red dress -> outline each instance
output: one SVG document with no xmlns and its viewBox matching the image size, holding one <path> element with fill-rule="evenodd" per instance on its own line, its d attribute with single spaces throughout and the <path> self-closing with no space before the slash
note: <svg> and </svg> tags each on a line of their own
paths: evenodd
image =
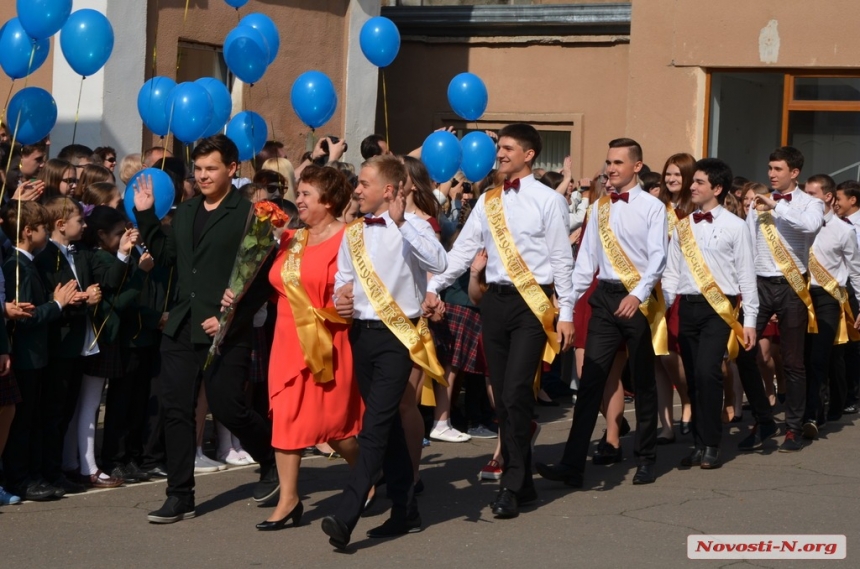
<svg viewBox="0 0 860 569">
<path fill-rule="evenodd" d="M 269 387 L 270 411 L 273 421 L 272 447 L 281 450 L 298 450 L 330 440 L 341 440 L 357 435 L 360 429 L 363 405 L 354 376 L 352 354 L 348 336 L 349 325 L 325 322 L 332 333 L 333 345 L 333 381 L 317 384 L 307 367 L 301 349 L 291 307 L 286 295 L 281 273 L 286 257 L 286 246 L 295 232 L 289 231 L 282 236 L 281 247 L 269 275 L 269 280 L 277 293 L 277 319 L 269 366 Z M 301 281 L 314 307 L 322 308 L 334 306 L 333 293 L 338 251 L 344 234 L 343 230 L 322 243 L 308 247 L 301 260 Z"/>
</svg>

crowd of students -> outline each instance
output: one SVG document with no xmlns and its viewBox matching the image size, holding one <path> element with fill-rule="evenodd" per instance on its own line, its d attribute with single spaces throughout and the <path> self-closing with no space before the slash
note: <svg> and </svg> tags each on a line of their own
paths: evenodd
<svg viewBox="0 0 860 569">
<path fill-rule="evenodd" d="M 159 146 L 121 160 L 118 172 L 123 185 L 144 167 L 162 168 L 175 183 L 174 209 L 163 220 L 154 216 L 152 180 L 137 178 L 133 204 L 124 204 L 114 176 L 118 154 L 110 147 L 67 146 L 51 159 L 49 141 L 22 147 L 0 139 L 0 161 L 15 166 L 5 171 L 2 219 L 5 335 L 0 338 L 0 448 L 3 458 L 2 504 L 56 499 L 68 494 L 167 476 L 167 501 L 147 519 L 157 524 L 194 517 L 194 474 L 258 462 L 261 476 L 252 494 L 258 503 L 277 500 L 277 507 L 257 528 L 264 532 L 300 522 L 304 509 L 296 484 L 302 455 L 308 448 L 343 457 L 352 465 L 339 507 L 321 523 L 333 546 L 345 549 L 362 512 L 375 501 L 377 486 L 385 482 L 392 505 L 390 519 L 367 535 L 381 538 L 419 531 L 420 453 L 427 440 L 462 444 L 472 438 L 497 438 L 497 448 L 479 477 L 501 483 L 490 510 L 499 518 L 512 518 L 537 498 L 532 478 L 533 446 L 540 428 L 533 418 L 534 407 L 574 394 L 575 409 L 569 438 L 558 464 L 535 464 L 542 477 L 582 488 L 596 416 L 602 412 L 608 425 L 591 459 L 598 466 L 622 461 L 621 439 L 631 428 L 623 416 L 626 397 L 635 401 L 635 484 L 654 483 L 657 446 L 675 443 L 674 392 L 681 400 L 679 436 L 692 435 L 693 449 L 681 467 L 721 467 L 722 424 L 743 421 L 742 394 L 746 394 L 755 423 L 739 449 L 756 450 L 781 431 L 773 417 L 777 400 L 785 405 L 785 436 L 778 450 L 796 453 L 829 422 L 858 410 L 858 383 L 852 362 L 860 357 L 858 325 L 860 185 L 817 174 L 802 181 L 803 156 L 790 146 L 776 149 L 768 162 L 770 187 L 734 177 L 721 160 L 675 154 L 657 174 L 644 165 L 642 148 L 632 139 L 611 140 L 605 162 L 594 177 L 574 181 L 569 157 L 559 172 L 532 171 L 543 144 L 532 126 L 514 123 L 492 135 L 498 142 L 497 169 L 475 184 L 458 178 L 434 185 L 417 151 L 396 158 L 380 135 L 361 142 L 361 168 L 341 161 L 346 141 L 323 138 L 294 167 L 274 140 L 251 162 L 252 178 L 241 178 L 237 149 L 221 134 L 199 142 L 188 165 Z M 291 219 L 247 294 L 237 301 L 225 290 L 252 203 L 274 201 Z M 237 316 L 213 366 L 203 366 L 222 309 L 235 304 Z M 218 423 L 218 461 L 204 454 L 203 427 L 208 409 Z M 103 442 L 95 445 L 100 403 L 106 386 Z M 465 409 L 455 405 L 465 389 Z"/>
</svg>

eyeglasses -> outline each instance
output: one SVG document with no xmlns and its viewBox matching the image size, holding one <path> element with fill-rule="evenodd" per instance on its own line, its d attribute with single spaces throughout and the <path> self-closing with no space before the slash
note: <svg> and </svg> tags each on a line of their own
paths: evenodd
<svg viewBox="0 0 860 569">
<path fill-rule="evenodd" d="M 78 178 L 65 178 L 60 181 L 69 185 L 76 185 L 78 181 Z"/>
</svg>

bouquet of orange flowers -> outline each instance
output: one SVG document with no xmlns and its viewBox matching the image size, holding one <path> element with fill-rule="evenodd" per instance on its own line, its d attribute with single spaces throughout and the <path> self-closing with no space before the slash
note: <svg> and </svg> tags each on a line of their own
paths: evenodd
<svg viewBox="0 0 860 569">
<path fill-rule="evenodd" d="M 223 312 L 219 322 L 219 328 L 213 339 L 204 367 L 205 370 L 219 352 L 219 348 L 227 333 L 234 317 L 234 308 L 246 292 L 255 278 L 260 268 L 276 244 L 274 229 L 284 227 L 290 219 L 275 203 L 267 201 L 256 202 L 250 212 L 243 238 L 231 274 L 228 287 L 234 294 L 234 303 Z"/>
</svg>

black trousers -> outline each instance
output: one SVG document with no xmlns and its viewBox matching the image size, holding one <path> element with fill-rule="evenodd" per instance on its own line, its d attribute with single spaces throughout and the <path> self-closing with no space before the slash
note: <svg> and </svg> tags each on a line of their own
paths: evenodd
<svg viewBox="0 0 860 569">
<path fill-rule="evenodd" d="M 365 406 L 361 431 L 357 437 L 360 450 L 358 461 L 352 471 L 335 515 L 352 530 L 357 523 L 370 490 L 377 480 L 380 472 L 384 472 L 389 496 L 392 501 L 391 517 L 400 520 L 410 519 L 417 514 L 417 502 L 414 495 L 413 469 L 399 413 L 399 405 L 405 391 L 413 365 L 406 348 L 388 328 L 365 328 L 357 320 L 350 331 L 350 341 L 354 355 L 354 370 Z"/>
<path fill-rule="evenodd" d="M 23 399 L 17 404 L 14 417 L 2 457 L 7 489 L 14 493 L 23 491 L 27 484 L 40 478 L 42 469 L 43 435 L 42 429 L 43 423 L 42 402 L 44 368 L 37 370 L 13 370 Z"/>
<path fill-rule="evenodd" d="M 696 448 L 719 447 L 722 435 L 723 383 L 722 362 L 732 330 L 703 297 L 689 299 L 682 296 L 679 306 L 679 333 L 678 337 L 692 411 L 692 433 Z M 735 305 L 735 298 L 729 297 L 730 302 Z"/>
<path fill-rule="evenodd" d="M 70 422 L 74 414 L 81 386 L 83 363 L 82 357 L 68 359 L 60 358 L 49 359 L 49 364 L 43 376 L 41 405 L 42 439 L 42 474 L 47 481 L 52 482 L 58 479 L 62 474 L 62 458 L 64 439 Z"/>
<path fill-rule="evenodd" d="M 845 396 L 839 412 L 846 407 L 860 403 L 860 342 L 855 342 L 851 341 L 843 348 L 845 367 Z M 847 289 L 850 305 L 855 318 L 860 318 L 860 306 L 858 303 L 855 292 L 850 282 L 847 285 Z M 837 410 L 831 406 L 831 411 L 835 414 Z"/>
<path fill-rule="evenodd" d="M 814 420 L 820 424 L 826 422 L 824 404 L 828 399 L 830 365 L 833 345 L 837 333 L 842 310 L 839 303 L 824 289 L 820 287 L 812 287 L 810 291 L 816 315 L 818 334 L 807 334 L 805 353 L 807 376 L 806 404 L 803 421 Z"/>
<path fill-rule="evenodd" d="M 774 424 L 773 410 L 766 392 L 757 359 L 759 353 L 758 342 L 750 352 L 740 348 L 735 363 L 738 369 L 741 384 L 751 408 L 756 424 Z M 743 309 L 739 315 L 739 321 L 743 322 Z M 767 379 L 772 382 L 772 377 Z"/>
<path fill-rule="evenodd" d="M 657 396 L 654 366 L 655 358 L 650 330 L 646 317 L 638 309 L 630 320 L 614 316 L 621 302 L 628 294 L 621 284 L 601 281 L 589 300 L 593 312 L 589 321 L 583 369 L 572 424 L 561 463 L 582 473 L 584 469 L 590 442 L 603 397 L 604 389 L 615 355 L 622 341 L 626 341 L 628 359 L 635 396 L 636 430 L 634 453 L 638 464 L 651 464 L 656 461 L 657 415 Z"/>
<path fill-rule="evenodd" d="M 758 277 L 757 281 L 760 306 L 757 321 L 757 337 L 761 336 L 770 318 L 776 313 L 778 319 L 781 353 L 786 380 L 785 427 L 797 433 L 801 431 L 803 415 L 806 407 L 806 372 L 804 360 L 806 338 L 808 322 L 808 313 L 806 307 L 788 283 L 774 283 L 767 278 Z"/>
<path fill-rule="evenodd" d="M 111 378 L 108 385 L 102 447 L 102 459 L 103 467 L 108 473 L 113 466 L 126 464 L 132 460 L 139 460 L 143 453 L 143 434 L 150 392 L 150 386 L 158 356 L 158 346 L 134 348 L 123 348 L 122 353 L 124 372 L 123 377 Z"/>
<path fill-rule="evenodd" d="M 157 466 L 166 467 L 166 455 L 164 437 L 164 413 L 161 404 L 162 397 L 161 373 L 152 378 L 150 385 L 150 397 L 148 403 L 146 420 L 144 425 L 143 438 L 145 442 L 139 465 L 144 469 L 150 469 Z"/>
<path fill-rule="evenodd" d="M 202 370 L 209 348 L 209 344 L 195 344 L 191 342 L 190 326 L 187 320 L 180 328 L 176 338 L 163 337 L 161 345 L 162 368 L 161 372 L 162 400 L 168 479 L 166 494 L 193 501 L 194 489 L 194 466 L 196 451 L 195 422 L 195 404 L 201 376 L 205 387 L 209 407 L 214 417 L 228 428 L 261 466 L 261 476 L 266 476 L 275 463 L 271 442 L 272 431 L 270 421 L 256 413 L 247 405 L 243 387 L 248 375 L 251 347 L 231 345 L 228 340 L 221 348 L 221 353 L 206 370 Z"/>
<path fill-rule="evenodd" d="M 825 415 L 825 420 L 839 420 L 842 416 L 847 394 L 846 375 L 846 364 L 845 357 L 846 349 L 852 342 L 845 344 L 832 346 L 829 371 L 829 384 L 828 399 L 824 401 Z"/>
<path fill-rule="evenodd" d="M 543 326 L 516 289 L 503 292 L 488 290 L 480 305 L 484 348 L 500 431 L 503 468 L 501 487 L 517 492 L 533 486 L 532 474 L 531 425 L 535 397 L 533 387 L 535 375 L 542 364 L 542 357 L 547 339 Z"/>
</svg>

